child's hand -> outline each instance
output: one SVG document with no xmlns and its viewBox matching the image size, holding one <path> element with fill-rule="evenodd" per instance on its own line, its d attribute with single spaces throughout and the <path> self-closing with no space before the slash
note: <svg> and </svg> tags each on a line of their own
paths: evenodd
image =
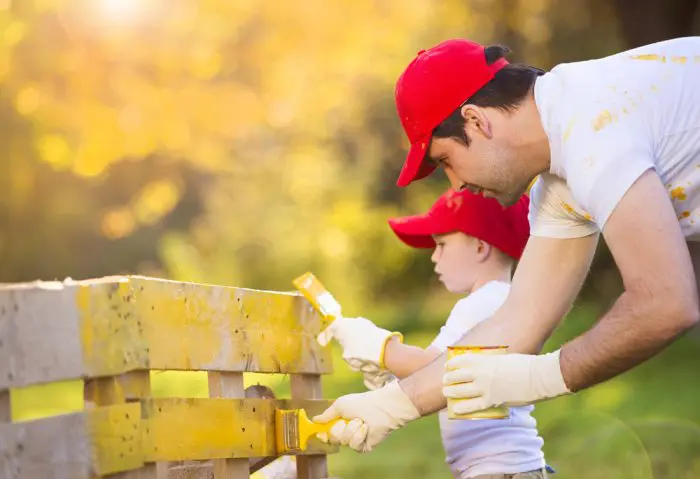
<svg viewBox="0 0 700 479">
<path fill-rule="evenodd" d="M 343 358 L 354 370 L 372 374 L 379 373 L 384 367 L 383 363 L 385 346 L 389 339 L 396 336 L 402 341 L 402 335 L 376 326 L 373 322 L 365 318 L 345 318 L 341 317 L 334 320 L 317 338 L 320 344 L 324 346 L 332 339 L 336 339 L 343 350 Z"/>
</svg>

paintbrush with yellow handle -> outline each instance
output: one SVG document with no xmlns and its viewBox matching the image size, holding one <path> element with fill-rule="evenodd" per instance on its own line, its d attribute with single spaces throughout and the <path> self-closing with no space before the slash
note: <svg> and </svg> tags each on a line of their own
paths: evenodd
<svg viewBox="0 0 700 479">
<path fill-rule="evenodd" d="M 303 409 L 284 410 L 280 409 L 276 409 L 275 414 L 275 440 L 278 455 L 303 451 L 306 450 L 309 438 L 319 433 L 329 433 L 330 429 L 337 423 L 341 421 L 346 422 L 344 419 L 338 419 L 325 423 L 317 423 L 310 420 Z"/>
<path fill-rule="evenodd" d="M 342 310 L 340 304 L 318 279 L 313 273 L 308 272 L 296 278 L 292 282 L 297 289 L 323 317 L 324 321 L 324 329 L 336 318 L 342 317 Z"/>
</svg>

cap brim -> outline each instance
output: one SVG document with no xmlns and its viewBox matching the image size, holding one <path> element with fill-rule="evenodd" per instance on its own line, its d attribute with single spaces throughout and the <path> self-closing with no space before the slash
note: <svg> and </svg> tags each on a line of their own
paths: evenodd
<svg viewBox="0 0 700 479">
<path fill-rule="evenodd" d="M 434 218 L 428 215 L 420 215 L 391 219 L 388 222 L 391 228 L 400 240 L 409 246 L 416 248 L 434 248 L 436 244 L 433 238 L 433 234 L 441 234 L 445 233 L 442 229 L 438 227 L 438 224 Z"/>
<path fill-rule="evenodd" d="M 435 166 L 426 160 L 427 149 L 431 138 L 427 137 L 412 144 L 396 184 L 400 187 L 408 186 L 412 182 L 424 178 L 429 175 L 435 170 Z"/>
</svg>

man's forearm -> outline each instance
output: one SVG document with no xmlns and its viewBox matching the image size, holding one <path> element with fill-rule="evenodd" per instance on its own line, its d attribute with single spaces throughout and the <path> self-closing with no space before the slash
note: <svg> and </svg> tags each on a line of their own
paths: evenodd
<svg viewBox="0 0 700 479">
<path fill-rule="evenodd" d="M 442 381 L 446 359 L 446 354 L 441 354 L 425 367 L 413 374 L 400 381 L 399 385 L 403 391 L 409 398 L 422 417 L 442 409 L 446 406 L 446 400 L 442 393 Z"/>
<path fill-rule="evenodd" d="M 693 312 L 676 307 L 672 304 L 661 304 L 648 294 L 624 292 L 612 307 L 598 322 L 592 329 L 568 343 L 561 349 L 560 364 L 566 385 L 573 392 L 590 387 L 623 373 L 657 354 L 693 324 Z"/>
<path fill-rule="evenodd" d="M 479 324 L 464 335 L 456 344 L 461 345 L 509 345 L 509 352 L 522 353 L 538 353 L 557 321 L 541 321 L 542 318 L 533 317 L 529 319 L 522 315 L 516 321 L 508 320 L 514 316 L 509 312 L 509 308 L 505 307 L 489 319 Z M 446 401 L 442 393 L 442 381 L 446 359 L 446 355 L 442 354 L 428 365 L 400 382 L 400 386 L 423 416 L 443 409 L 446 405 Z"/>
</svg>

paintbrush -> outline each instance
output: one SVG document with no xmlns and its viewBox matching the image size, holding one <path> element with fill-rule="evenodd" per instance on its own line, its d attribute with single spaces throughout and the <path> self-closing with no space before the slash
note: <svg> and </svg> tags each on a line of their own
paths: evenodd
<svg viewBox="0 0 700 479">
<path fill-rule="evenodd" d="M 291 281 L 293 284 L 311 304 L 323 317 L 325 327 L 332 322 L 335 318 L 342 317 L 342 310 L 340 304 L 318 279 L 313 273 L 308 272 Z"/>
<path fill-rule="evenodd" d="M 343 419 L 336 419 L 327 423 L 317 423 L 310 420 L 303 409 L 284 410 L 280 409 L 276 409 L 275 414 L 275 437 L 277 452 L 278 455 L 290 453 L 294 453 L 306 450 L 309 438 L 318 433 L 329 433 L 330 429 L 339 421 L 346 421 Z"/>
</svg>

